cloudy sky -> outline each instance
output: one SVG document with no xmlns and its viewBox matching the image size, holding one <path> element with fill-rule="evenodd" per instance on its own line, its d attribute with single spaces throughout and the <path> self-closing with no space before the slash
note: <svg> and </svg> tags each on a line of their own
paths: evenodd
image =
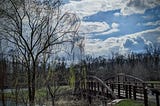
<svg viewBox="0 0 160 106">
<path fill-rule="evenodd" d="M 75 13 L 80 17 L 81 21 L 80 34 L 85 37 L 85 50 L 86 54 L 88 54 L 96 56 L 107 56 L 111 54 L 112 53 L 117 53 L 124 54 L 130 52 L 143 52 L 146 45 L 152 44 L 155 43 L 160 43 L 160 0 L 64 0 L 65 3 L 63 7 L 66 11 L 69 11 Z"/>
</svg>

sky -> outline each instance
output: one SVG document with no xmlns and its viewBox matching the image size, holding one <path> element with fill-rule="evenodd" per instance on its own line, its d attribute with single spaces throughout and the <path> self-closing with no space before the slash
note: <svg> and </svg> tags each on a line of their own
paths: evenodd
<svg viewBox="0 0 160 106">
<path fill-rule="evenodd" d="M 71 13 L 76 13 L 77 15 L 81 20 L 81 25 L 79 31 L 80 35 L 85 37 L 85 54 L 88 54 L 94 56 L 109 56 L 114 53 L 123 54 L 134 52 L 144 52 L 145 50 L 146 45 L 151 45 L 160 43 L 160 0 L 64 0 L 65 4 L 63 5 L 63 9 L 66 11 L 73 12 Z"/>
</svg>

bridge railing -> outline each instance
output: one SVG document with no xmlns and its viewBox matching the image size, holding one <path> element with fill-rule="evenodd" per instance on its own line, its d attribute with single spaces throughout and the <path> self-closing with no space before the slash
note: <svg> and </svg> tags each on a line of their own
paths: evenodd
<svg viewBox="0 0 160 106">
<path fill-rule="evenodd" d="M 80 88 L 87 92 L 90 92 L 87 94 L 96 96 L 98 95 L 102 97 L 110 99 L 114 99 L 118 97 L 119 98 L 125 98 L 137 100 L 143 100 L 145 106 L 149 106 L 149 102 L 148 95 L 149 97 L 149 92 L 151 89 L 154 93 L 156 97 L 156 102 L 157 106 L 160 106 L 159 103 L 159 95 L 160 95 L 159 91 L 155 91 L 160 89 L 160 83 L 147 83 L 142 80 L 129 75 L 125 75 L 121 74 L 119 76 L 113 77 L 109 79 L 104 81 L 97 79 L 93 77 L 92 78 L 88 78 L 86 82 L 85 83 L 86 85 Z M 83 80 L 83 84 L 80 85 L 84 85 L 84 81 Z M 117 96 L 114 96 L 115 95 Z"/>
</svg>

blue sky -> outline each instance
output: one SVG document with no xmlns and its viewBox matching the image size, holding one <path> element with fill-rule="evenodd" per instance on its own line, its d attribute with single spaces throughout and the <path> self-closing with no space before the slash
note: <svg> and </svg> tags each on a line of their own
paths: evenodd
<svg viewBox="0 0 160 106">
<path fill-rule="evenodd" d="M 81 21 L 81 25 L 79 31 L 81 35 L 85 37 L 85 52 L 86 54 L 90 54 L 95 56 L 99 56 L 102 55 L 107 56 L 113 53 L 114 52 L 115 53 L 124 54 L 132 52 L 143 52 L 146 45 L 152 45 L 156 43 L 160 43 L 160 0 L 65 0 L 66 4 L 64 5 L 64 9 L 73 13 L 75 13 L 80 17 Z"/>
<path fill-rule="evenodd" d="M 101 22 L 105 21 L 106 22 L 111 26 L 112 23 L 115 22 L 119 24 L 119 30 L 120 31 L 109 34 L 105 35 L 102 35 L 101 37 L 101 33 L 96 33 L 97 36 L 92 37 L 94 38 L 105 39 L 111 37 L 117 37 L 122 36 L 127 34 L 131 34 L 142 31 L 150 29 L 152 29 L 156 28 L 160 26 L 160 24 L 158 25 L 154 25 L 146 26 L 145 23 L 152 22 L 154 22 L 160 20 L 160 6 L 156 6 L 156 7 L 149 9 L 146 10 L 144 14 L 133 14 L 128 16 L 124 16 L 120 15 L 121 16 L 116 16 L 113 14 L 120 13 L 120 8 L 119 10 L 115 10 L 103 12 L 99 12 L 96 14 L 89 16 L 83 18 L 83 21 L 90 22 Z M 93 34 L 94 36 L 94 33 Z"/>
</svg>

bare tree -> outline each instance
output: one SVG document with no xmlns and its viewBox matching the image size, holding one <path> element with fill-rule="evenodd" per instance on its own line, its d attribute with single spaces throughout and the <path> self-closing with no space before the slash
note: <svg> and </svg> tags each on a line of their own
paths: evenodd
<svg viewBox="0 0 160 106">
<path fill-rule="evenodd" d="M 74 38 L 76 35 L 79 25 L 79 20 L 76 16 L 76 15 L 68 12 L 60 11 L 60 7 L 61 3 L 60 0 L 46 0 L 42 1 L 30 0 L 19 0 L 19 1 L 21 5 L 20 6 L 15 3 L 18 3 L 13 0 L 3 0 L 3 1 L 0 5 L 0 11 L 3 16 L 0 20 L 1 22 L 0 31 L 3 32 L 3 38 L 8 41 L 10 42 L 10 47 L 14 48 L 18 48 L 18 51 L 21 59 L 25 61 L 25 67 L 27 68 L 28 84 L 28 90 L 29 102 L 30 106 L 33 106 L 35 103 L 35 93 L 36 87 L 35 89 L 36 81 L 36 75 L 38 63 L 38 61 L 43 55 L 43 53 L 49 51 L 50 52 L 54 51 L 53 47 L 62 44 L 72 42 L 70 43 L 74 44 Z"/>
</svg>

